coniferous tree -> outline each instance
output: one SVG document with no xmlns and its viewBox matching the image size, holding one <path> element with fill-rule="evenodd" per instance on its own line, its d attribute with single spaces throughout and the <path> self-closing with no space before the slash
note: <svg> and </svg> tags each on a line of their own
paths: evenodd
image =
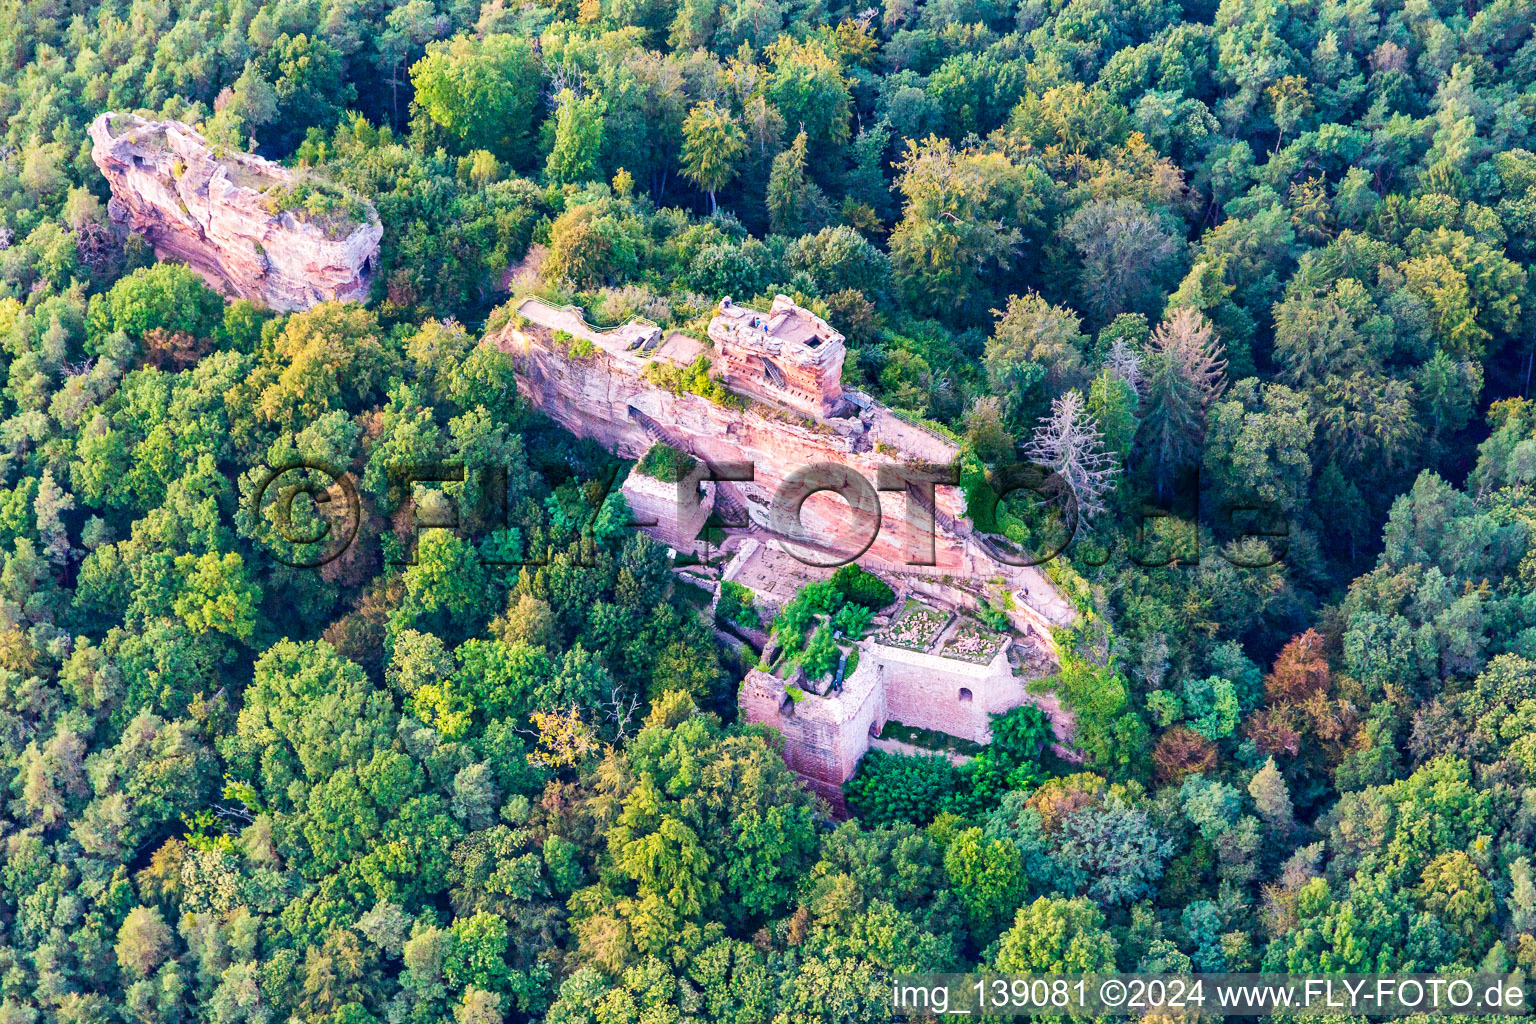
<svg viewBox="0 0 1536 1024">
<path fill-rule="evenodd" d="M 807 170 L 808 142 L 806 133 L 802 128 L 789 148 L 775 157 L 768 181 L 766 199 L 772 229 L 778 233 L 796 236 L 814 232 L 831 220 L 830 204 L 824 192 L 809 176 Z"/>
<path fill-rule="evenodd" d="M 1152 463 L 1160 491 L 1173 474 L 1193 462 L 1203 436 L 1205 409 L 1223 391 L 1225 363 L 1220 344 L 1210 323 L 1198 312 L 1187 307 L 1177 310 L 1154 331 L 1150 341 L 1140 437 Z"/>
</svg>

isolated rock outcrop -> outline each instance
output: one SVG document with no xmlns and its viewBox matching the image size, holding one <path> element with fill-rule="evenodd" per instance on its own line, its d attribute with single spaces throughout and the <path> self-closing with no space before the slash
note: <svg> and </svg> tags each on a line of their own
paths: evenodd
<svg viewBox="0 0 1536 1024">
<path fill-rule="evenodd" d="M 192 127 L 177 121 L 150 122 L 131 114 L 105 113 L 91 123 L 92 158 L 109 181 L 112 193 L 108 211 L 116 225 L 144 234 L 160 257 L 184 261 L 226 293 L 284 311 L 300 311 L 325 300 L 364 300 L 377 259 L 382 229 L 372 206 L 334 186 L 246 153 L 217 151 Z"/>
</svg>

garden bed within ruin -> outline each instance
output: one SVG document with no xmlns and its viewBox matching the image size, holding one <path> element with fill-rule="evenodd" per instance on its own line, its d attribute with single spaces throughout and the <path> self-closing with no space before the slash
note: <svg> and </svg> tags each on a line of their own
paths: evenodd
<svg viewBox="0 0 1536 1024">
<path fill-rule="evenodd" d="M 1009 640 L 1007 635 L 990 630 L 973 620 L 965 620 L 957 628 L 940 653 L 944 657 L 979 664 L 988 664 Z"/>
<path fill-rule="evenodd" d="M 928 652 L 950 621 L 952 614 L 939 611 L 909 600 L 902 614 L 888 627 L 873 638 L 876 642 L 884 645 L 922 653 Z"/>
</svg>

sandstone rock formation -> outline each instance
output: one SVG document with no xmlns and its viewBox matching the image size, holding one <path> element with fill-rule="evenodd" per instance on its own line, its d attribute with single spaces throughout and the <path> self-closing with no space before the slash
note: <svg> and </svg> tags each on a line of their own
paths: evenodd
<svg viewBox="0 0 1536 1024">
<path fill-rule="evenodd" d="M 826 421 L 804 419 L 757 403 L 723 405 L 689 392 L 675 393 L 655 383 L 646 370 L 651 363 L 688 363 L 702 349 L 679 334 L 664 339 L 656 326 L 637 322 L 609 331 L 594 330 L 576 312 L 531 298 L 518 305 L 516 319 L 495 339 L 515 360 L 519 392 L 535 407 L 578 436 L 591 438 L 625 458 L 638 459 L 656 442 L 664 442 L 712 466 L 744 461 L 753 468 L 750 480 L 715 484 L 713 509 L 726 522 L 738 524 L 813 564 L 834 565 L 853 557 L 867 569 L 934 579 L 970 593 L 972 602 L 1003 587 L 1014 595 L 1009 614 L 1020 628 L 1048 629 L 1072 621 L 1074 613 L 1039 570 L 1002 561 L 965 518 L 964 499 L 956 486 L 933 487 L 928 523 L 922 513 L 923 494 L 899 489 L 875 491 L 883 470 L 913 472 L 954 461 L 959 448 L 948 439 L 902 419 L 865 396 L 843 391 L 857 414 Z M 796 473 L 814 465 L 849 471 L 866 480 L 874 499 L 866 509 L 830 492 L 816 493 L 797 508 L 792 532 L 773 516 L 774 498 Z M 591 342 L 584 355 L 574 355 L 571 338 Z"/>
<path fill-rule="evenodd" d="M 92 157 L 111 185 L 110 216 L 119 227 L 144 234 L 160 257 L 184 261 L 222 291 L 282 311 L 299 311 L 323 301 L 365 299 L 383 231 L 372 206 L 328 184 L 303 177 L 279 165 L 242 152 L 218 152 L 192 127 L 177 121 L 149 122 L 131 114 L 105 113 L 91 124 Z"/>
<path fill-rule="evenodd" d="M 904 420 L 866 395 L 840 387 L 841 336 L 816 318 L 817 345 L 806 345 L 803 311 L 781 296 L 768 318 L 723 303 L 708 332 L 713 347 L 638 319 L 610 331 L 589 326 L 578 309 L 526 298 L 493 342 L 514 358 L 520 395 L 577 436 L 589 437 L 625 458 L 638 459 L 660 442 L 698 459 L 694 472 L 675 485 L 631 473 L 623 489 L 636 525 L 681 551 L 691 549 L 710 511 L 733 527 L 717 531 L 732 554 L 720 577 L 752 589 L 762 609 L 791 599 L 802 578 L 830 576 L 830 566 L 851 559 L 894 582 L 900 609 L 909 597 L 961 615 L 999 600 L 1016 635 L 981 663 L 948 653 L 948 632 L 922 650 L 904 650 L 873 637 L 857 642 L 858 663 L 845 659 L 829 689 L 807 692 L 761 668 L 749 672 L 737 697 L 742 719 L 776 728 L 785 736 L 785 762 L 840 815 L 847 812 L 841 789 L 871 745 L 902 751 L 901 743 L 879 738 L 889 721 L 988 743 L 991 716 L 1029 701 L 1047 707 L 1061 742 L 1069 741 L 1071 721 L 1027 690 L 1029 681 L 1046 674 L 1058 659 L 1051 629 L 1072 622 L 1076 613 L 1039 571 L 1000 551 L 966 521 L 963 495 L 956 486 L 905 487 L 891 472 L 920 475 L 955 462 L 959 447 L 942 433 Z M 778 385 L 723 372 L 717 379 L 740 389 L 738 398 L 721 402 L 678 386 L 676 370 L 702 355 L 717 363 L 769 357 L 806 370 L 808 377 Z M 801 470 L 819 465 L 819 481 L 862 477 L 867 501 L 822 492 L 807 498 L 795 482 Z"/>
</svg>

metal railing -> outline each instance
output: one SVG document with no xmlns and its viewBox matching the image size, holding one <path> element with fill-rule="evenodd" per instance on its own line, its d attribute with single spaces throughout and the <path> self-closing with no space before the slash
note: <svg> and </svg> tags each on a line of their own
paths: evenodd
<svg viewBox="0 0 1536 1024">
<path fill-rule="evenodd" d="M 615 333 L 633 325 L 641 325 L 661 331 L 660 325 L 650 319 L 637 315 L 633 315 L 622 323 L 610 328 L 599 328 L 586 319 L 584 309 L 573 304 L 555 305 L 536 295 L 530 295 L 519 303 L 515 312 L 526 319 L 534 320 L 522 312 L 524 306 L 533 303 L 552 311 L 568 313 L 576 318 L 583 329 L 595 334 L 605 335 Z M 540 325 L 552 330 L 561 329 L 552 325 L 535 320 Z"/>
</svg>

